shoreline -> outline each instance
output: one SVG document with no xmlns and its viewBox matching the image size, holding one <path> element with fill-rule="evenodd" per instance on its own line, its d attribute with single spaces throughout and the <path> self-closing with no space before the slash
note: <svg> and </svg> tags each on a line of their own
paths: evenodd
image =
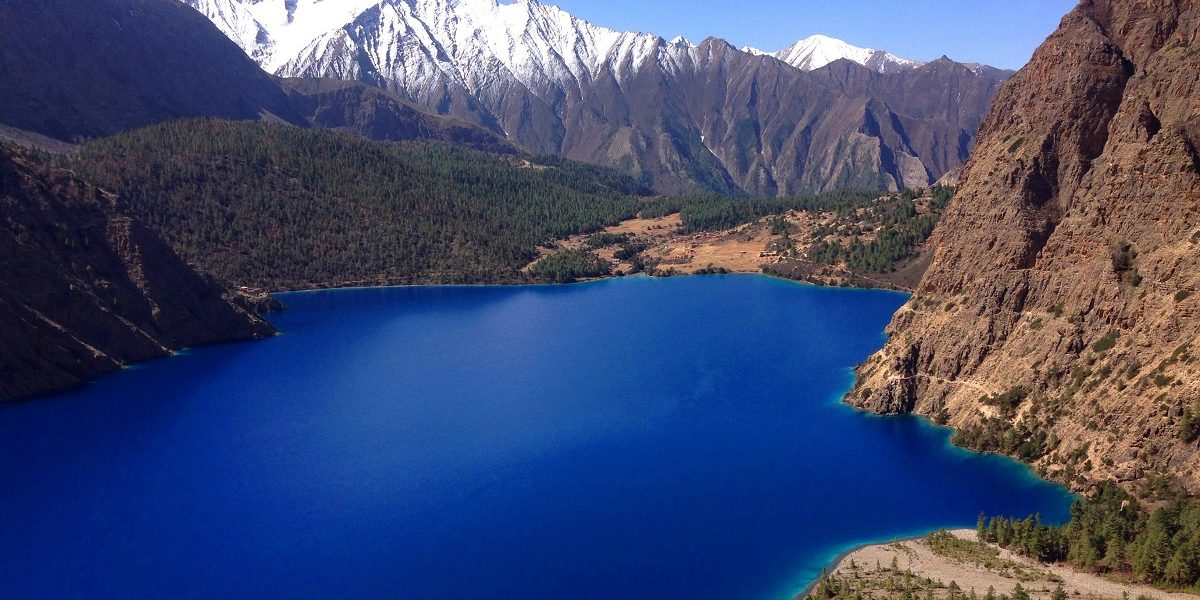
<svg viewBox="0 0 1200 600">
<path fill-rule="evenodd" d="M 1142 584 L 1116 581 L 1059 563 L 1042 563 L 996 546 L 977 542 L 974 528 L 937 529 L 925 535 L 857 546 L 839 554 L 824 571 L 840 590 L 839 598 L 851 591 L 866 598 L 894 597 L 896 581 L 902 577 L 905 584 L 925 591 L 928 597 L 944 600 L 952 597 L 949 584 L 958 585 L 958 599 L 974 591 L 980 598 L 990 587 L 998 594 L 1007 594 L 1020 584 L 1033 600 L 1048 600 L 1060 585 L 1070 598 L 1082 600 L 1118 600 L 1122 598 L 1150 598 L 1156 600 L 1185 600 L 1198 598 L 1194 593 L 1161 589 Z M 821 580 L 820 575 L 791 600 L 800 600 L 814 592 Z M 941 531 L 947 534 L 931 543 L 930 536 Z"/>
<path fill-rule="evenodd" d="M 821 569 L 822 573 L 833 573 L 841 564 L 846 559 L 857 552 L 872 547 L 923 540 L 939 529 L 935 529 L 924 534 L 895 538 L 886 542 L 881 541 L 857 543 L 842 551 L 826 562 L 826 566 Z M 792 600 L 801 599 L 811 594 L 820 582 L 822 574 L 819 574 L 800 591 L 792 596 Z"/>
<path fill-rule="evenodd" d="M 637 278 L 644 280 L 667 280 L 684 277 L 737 276 L 743 277 L 756 276 L 806 287 L 864 292 L 879 292 L 912 295 L 895 289 L 879 288 L 825 286 L 759 272 L 746 271 L 723 274 L 681 274 L 668 277 L 655 277 L 642 273 L 618 276 L 599 277 L 569 283 L 507 282 L 477 283 L 399 283 L 380 286 L 363 286 L 357 283 L 333 284 L 324 287 L 316 286 L 304 288 L 277 290 L 273 292 L 263 292 L 283 307 L 278 310 L 258 310 L 257 315 L 270 323 L 270 315 L 288 311 L 288 306 L 278 296 L 332 292 L 353 292 L 353 290 L 443 288 L 543 288 L 579 286 Z M 0 404 L 34 402 L 84 389 L 98 379 L 155 361 L 172 359 L 193 349 L 237 343 L 257 342 L 283 335 L 283 331 L 276 330 L 274 335 L 243 340 L 224 340 L 182 347 L 164 355 L 127 364 L 71 384 L 63 385 L 4 400 Z M 228 288 L 230 292 L 239 293 L 239 288 L 249 288 L 246 286 L 234 286 Z"/>
<path fill-rule="evenodd" d="M 569 283 L 516 281 L 510 282 L 448 283 L 406 283 L 367 285 L 356 283 L 337 284 L 268 291 L 271 296 L 280 295 L 348 290 L 394 289 L 421 288 L 506 288 L 529 287 L 566 287 L 635 278 L 654 280 L 663 280 L 683 278 L 725 276 L 757 276 L 798 285 L 833 290 L 858 290 L 872 292 L 885 292 L 899 294 L 911 297 L 915 292 L 892 288 L 849 285 L 845 286 L 822 285 L 806 281 L 788 278 L 760 271 L 731 271 L 726 273 L 684 273 L 658 277 L 642 273 L 584 279 Z"/>
</svg>

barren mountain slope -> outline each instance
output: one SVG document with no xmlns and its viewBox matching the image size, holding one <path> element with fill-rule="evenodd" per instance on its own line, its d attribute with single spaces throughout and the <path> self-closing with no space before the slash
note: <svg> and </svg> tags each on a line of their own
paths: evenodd
<svg viewBox="0 0 1200 600">
<path fill-rule="evenodd" d="M 959 440 L 971 446 L 1015 454 L 1034 463 L 1039 470 L 1080 487 L 1113 477 L 1134 491 L 1162 474 L 1193 492 L 1200 492 L 1200 452 L 1189 425 L 1199 408 L 1200 262 L 1200 15 L 1195 3 L 1166 0 L 1084 0 L 1037 52 L 1030 64 L 1004 86 L 982 128 L 977 148 L 964 170 L 961 188 L 934 237 L 936 256 L 917 293 L 890 326 L 891 342 L 860 369 L 860 384 L 847 401 L 881 413 L 917 412 L 960 427 Z"/>
</svg>

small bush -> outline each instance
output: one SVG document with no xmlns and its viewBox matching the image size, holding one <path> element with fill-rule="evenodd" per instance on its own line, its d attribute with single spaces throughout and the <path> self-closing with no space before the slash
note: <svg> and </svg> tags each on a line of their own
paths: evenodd
<svg viewBox="0 0 1200 600">
<path fill-rule="evenodd" d="M 1027 389 L 1021 386 L 1017 386 L 1004 393 L 997 395 L 985 396 L 980 400 L 988 405 L 995 406 L 1005 413 L 1009 413 L 1013 411 L 1025 400 L 1029 393 Z"/>
<path fill-rule="evenodd" d="M 1106 352 L 1114 348 L 1119 337 L 1120 333 L 1114 330 L 1097 341 L 1092 345 L 1092 350 L 1098 354 Z"/>
<path fill-rule="evenodd" d="M 786 235 L 790 229 L 790 224 L 786 219 L 781 216 L 774 216 L 769 221 L 770 231 L 772 235 Z"/>
<path fill-rule="evenodd" d="M 1143 279 L 1138 272 L 1136 266 L 1136 261 L 1138 254 L 1131 244 L 1123 241 L 1114 241 L 1109 247 L 1113 270 L 1122 282 L 1133 287 L 1139 286 Z"/>
<path fill-rule="evenodd" d="M 1192 295 L 1191 291 L 1187 290 L 1180 290 L 1175 294 L 1174 299 L 1177 302 L 1181 302 L 1187 299 Z"/>
<path fill-rule="evenodd" d="M 1180 425 L 1180 438 L 1186 442 L 1191 442 L 1200 437 L 1200 401 L 1196 401 L 1193 406 L 1185 410 Z"/>
</svg>

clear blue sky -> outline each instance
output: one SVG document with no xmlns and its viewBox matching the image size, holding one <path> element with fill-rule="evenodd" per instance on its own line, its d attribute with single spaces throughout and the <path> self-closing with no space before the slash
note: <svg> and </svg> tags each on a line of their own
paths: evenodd
<svg viewBox="0 0 1200 600">
<path fill-rule="evenodd" d="M 944 54 L 962 62 L 981 62 L 1004 68 L 1020 68 L 1029 58 L 1034 50 L 1076 4 L 1075 0 L 724 0 L 542 0 L 548 4 L 554 4 L 583 19 L 614 29 L 656 33 L 668 39 L 681 34 L 696 43 L 709 36 L 722 37 L 736 46 L 750 45 L 769 51 L 779 50 L 799 39 L 818 33 L 840 38 L 855 45 L 887 50 L 906 58 L 931 61 Z"/>
</svg>

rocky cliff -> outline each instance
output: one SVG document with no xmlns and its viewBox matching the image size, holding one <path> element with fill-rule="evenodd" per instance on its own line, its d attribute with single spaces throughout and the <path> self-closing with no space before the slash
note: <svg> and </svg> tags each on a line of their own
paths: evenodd
<svg viewBox="0 0 1200 600">
<path fill-rule="evenodd" d="M 1200 7 L 1176 0 L 1083 0 L 1036 53 L 1032 61 L 1003 87 L 982 127 L 977 147 L 964 169 L 959 192 L 934 236 L 935 258 L 912 300 L 894 317 L 887 346 L 860 368 L 860 382 L 848 402 L 881 413 L 920 413 L 958 428 L 957 440 L 969 446 L 1016 455 L 1034 464 L 1039 471 L 1082 490 L 1098 480 L 1117 479 L 1135 493 L 1169 481 L 1194 493 L 1200 491 L 1200 452 L 1196 440 L 1200 393 L 1200 181 Z"/>
<path fill-rule="evenodd" d="M 0 145 L 0 332 L 0 402 L 77 386 L 88 379 L 130 363 L 165 356 L 185 346 L 269 336 L 274 330 L 242 305 L 246 304 L 188 266 L 154 234 L 124 213 L 118 200 L 63 170 L 46 167 L 34 159 Z"/>
</svg>

